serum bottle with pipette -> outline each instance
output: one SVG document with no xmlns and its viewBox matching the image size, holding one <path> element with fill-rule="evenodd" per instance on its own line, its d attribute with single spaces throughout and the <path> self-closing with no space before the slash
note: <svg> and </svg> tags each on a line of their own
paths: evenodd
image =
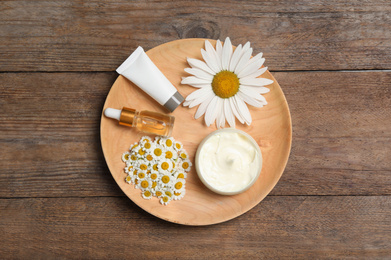
<svg viewBox="0 0 391 260">
<path fill-rule="evenodd" d="M 104 112 L 104 116 L 118 120 L 120 125 L 128 126 L 133 127 L 142 132 L 158 135 L 165 136 L 171 136 L 175 119 L 174 117 L 169 115 L 156 112 L 148 111 L 144 110 L 140 111 L 130 108 L 125 107 L 121 110 L 110 108 L 106 108 Z"/>
</svg>

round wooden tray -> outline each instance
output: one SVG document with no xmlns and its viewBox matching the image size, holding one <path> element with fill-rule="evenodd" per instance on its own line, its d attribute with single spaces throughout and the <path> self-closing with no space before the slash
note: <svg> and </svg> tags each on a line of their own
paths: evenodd
<svg viewBox="0 0 391 260">
<path fill-rule="evenodd" d="M 150 200 L 143 199 L 139 190 L 125 182 L 124 164 L 121 159 L 121 155 L 129 148 L 131 144 L 139 140 L 144 134 L 126 126 L 119 126 L 115 120 L 104 117 L 102 112 L 101 125 L 101 142 L 104 155 L 110 171 L 118 185 L 131 200 L 146 211 L 162 219 L 179 224 L 190 225 L 208 225 L 223 222 L 234 218 L 248 211 L 264 199 L 277 183 L 283 172 L 289 156 L 291 145 L 291 120 L 288 105 L 281 89 L 274 77 L 268 71 L 261 76 L 274 80 L 273 84 L 268 86 L 271 91 L 264 95 L 269 104 L 262 108 L 256 108 L 249 106 L 253 121 L 250 126 L 242 125 L 237 121 L 237 128 L 246 132 L 252 136 L 259 145 L 263 156 L 263 166 L 259 179 L 251 188 L 242 194 L 231 196 L 218 195 L 212 192 L 202 184 L 195 171 L 194 162 L 196 150 L 202 139 L 217 128 L 213 125 L 209 127 L 205 125 L 203 116 L 196 121 L 194 117 L 197 107 L 191 109 L 181 106 L 176 109 L 172 114 L 176 118 L 172 136 L 183 144 L 193 164 L 192 171 L 188 174 L 186 185 L 186 196 L 181 200 L 172 202 L 167 206 L 162 206 L 155 197 Z M 189 57 L 202 60 L 201 50 L 204 46 L 204 39 L 187 39 L 170 42 L 156 47 L 146 53 L 184 97 L 197 89 L 180 83 L 182 77 L 189 76 L 183 69 L 189 67 L 185 58 Z M 165 109 L 136 86 L 122 76 L 119 76 L 113 85 L 107 97 L 104 108 L 110 107 L 120 109 L 125 106 L 141 110 L 149 110 L 167 113 Z M 212 44 L 216 44 L 214 40 L 210 40 Z"/>
</svg>

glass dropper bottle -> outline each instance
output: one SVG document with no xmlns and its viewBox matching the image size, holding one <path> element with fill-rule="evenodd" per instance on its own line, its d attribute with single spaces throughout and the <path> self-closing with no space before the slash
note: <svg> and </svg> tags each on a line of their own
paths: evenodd
<svg viewBox="0 0 391 260">
<path fill-rule="evenodd" d="M 121 110 L 110 108 L 106 108 L 104 112 L 104 116 L 118 120 L 120 125 L 134 127 L 140 131 L 147 133 L 163 136 L 171 136 L 175 119 L 175 117 L 166 114 L 150 111 L 143 110 L 139 111 L 131 108 L 123 107 L 123 109 Z"/>
</svg>

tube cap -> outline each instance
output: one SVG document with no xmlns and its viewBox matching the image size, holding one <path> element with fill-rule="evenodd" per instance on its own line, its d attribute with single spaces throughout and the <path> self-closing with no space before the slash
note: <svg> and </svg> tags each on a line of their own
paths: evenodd
<svg viewBox="0 0 391 260">
<path fill-rule="evenodd" d="M 183 96 L 177 91 L 164 105 L 165 109 L 166 108 L 171 112 L 173 112 L 184 100 Z"/>
</svg>

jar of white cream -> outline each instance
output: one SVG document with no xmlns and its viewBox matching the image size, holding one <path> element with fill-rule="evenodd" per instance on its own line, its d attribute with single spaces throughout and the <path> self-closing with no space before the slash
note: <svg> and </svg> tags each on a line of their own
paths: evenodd
<svg viewBox="0 0 391 260">
<path fill-rule="evenodd" d="M 234 195 L 243 192 L 252 186 L 259 176 L 262 166 L 262 155 L 259 146 L 252 137 L 243 131 L 237 129 L 230 128 L 215 131 L 208 135 L 200 144 L 197 151 L 195 161 L 196 170 L 199 177 L 206 187 L 219 194 L 226 195 Z"/>
</svg>

